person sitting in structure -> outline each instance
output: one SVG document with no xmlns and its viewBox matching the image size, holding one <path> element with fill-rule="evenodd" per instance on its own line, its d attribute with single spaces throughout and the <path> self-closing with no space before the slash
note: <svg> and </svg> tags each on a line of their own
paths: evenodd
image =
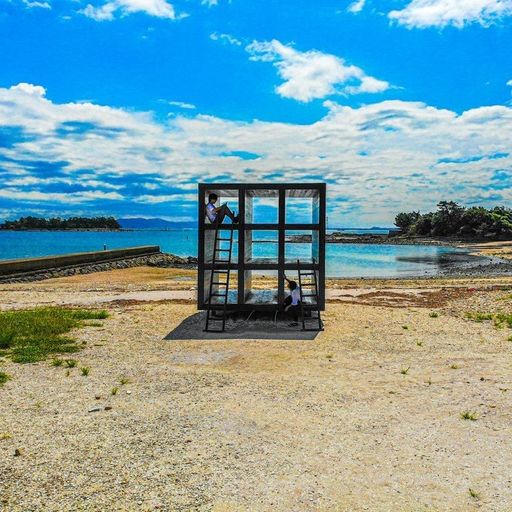
<svg viewBox="0 0 512 512">
<path fill-rule="evenodd" d="M 288 325 L 291 326 L 297 326 L 298 322 L 300 307 L 300 289 L 296 281 L 288 279 L 285 274 L 284 277 L 287 283 L 290 294 L 285 298 L 284 303 L 284 312 L 290 312 L 294 321 Z"/>
<path fill-rule="evenodd" d="M 220 207 L 216 207 L 215 204 L 217 202 L 218 198 L 217 194 L 211 192 L 208 197 L 208 202 L 206 205 L 205 212 L 208 219 L 212 224 L 221 224 L 226 216 L 231 219 L 233 223 L 238 223 L 239 217 L 232 212 L 228 206 L 227 203 L 223 203 Z"/>
</svg>

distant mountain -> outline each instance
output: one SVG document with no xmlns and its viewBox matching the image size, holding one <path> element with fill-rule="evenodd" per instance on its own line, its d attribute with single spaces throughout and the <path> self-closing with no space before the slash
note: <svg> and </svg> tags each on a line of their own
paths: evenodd
<svg viewBox="0 0 512 512">
<path fill-rule="evenodd" d="M 193 221 L 183 222 L 174 222 L 159 218 L 125 218 L 123 219 L 117 219 L 122 229 L 168 229 L 185 228 L 196 227 L 197 223 Z"/>
</svg>

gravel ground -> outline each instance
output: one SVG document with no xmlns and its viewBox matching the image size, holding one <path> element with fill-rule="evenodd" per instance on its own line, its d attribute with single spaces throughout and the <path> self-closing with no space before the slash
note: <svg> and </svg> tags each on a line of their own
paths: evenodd
<svg viewBox="0 0 512 512">
<path fill-rule="evenodd" d="M 99 302 L 106 292 L 190 288 L 192 272 L 166 269 L 130 269 L 21 285 L 1 285 L 0 308 L 12 308 L 46 299 L 47 303 L 65 303 L 78 295 L 94 298 L 112 314 L 100 327 L 88 327 L 74 333 L 86 345 L 75 357 L 80 364 L 69 372 L 45 362 L 19 366 L 4 360 L 0 367 L 14 377 L 0 389 L 0 509 L 8 511 L 349 511 L 512 511 L 512 353 L 511 330 L 465 319 L 466 312 L 512 311 L 512 280 L 404 281 L 400 292 L 400 281 L 365 281 L 365 292 L 345 303 L 329 303 L 324 316 L 327 329 L 312 340 L 279 339 L 279 327 L 274 340 L 234 339 L 201 340 L 191 334 L 184 340 L 165 339 L 197 312 L 194 305 L 163 301 Z M 477 421 L 462 420 L 463 410 L 476 413 Z M 336 283 L 339 289 L 356 286 L 357 282 Z M 80 375 L 81 365 L 91 368 L 88 378 Z"/>
</svg>

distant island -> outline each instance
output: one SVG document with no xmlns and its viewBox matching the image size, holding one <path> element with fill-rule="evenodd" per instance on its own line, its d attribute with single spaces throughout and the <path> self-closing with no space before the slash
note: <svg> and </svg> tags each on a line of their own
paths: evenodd
<svg viewBox="0 0 512 512">
<path fill-rule="evenodd" d="M 395 219 L 395 224 L 400 230 L 399 234 L 409 236 L 438 237 L 457 237 L 465 239 L 486 240 L 507 240 L 512 239 L 512 209 L 500 205 L 490 209 L 482 207 L 474 207 L 466 208 L 452 201 L 440 201 L 437 206 L 437 211 L 422 214 L 418 211 L 399 213 Z"/>
<path fill-rule="evenodd" d="M 29 216 L 18 219 L 19 220 L 6 221 L 0 224 L 0 230 L 15 230 L 19 231 L 32 230 L 105 230 L 112 231 L 121 229 L 121 226 L 114 217 L 95 217 L 91 218 L 83 217 L 72 217 L 65 219 L 56 217 L 47 219 L 38 217 Z"/>
</svg>

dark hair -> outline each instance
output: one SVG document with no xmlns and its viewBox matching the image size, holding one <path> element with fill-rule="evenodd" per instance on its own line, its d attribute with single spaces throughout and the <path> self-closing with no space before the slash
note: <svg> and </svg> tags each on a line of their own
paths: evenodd
<svg viewBox="0 0 512 512">
<path fill-rule="evenodd" d="M 214 204 L 218 198 L 217 194 L 213 193 L 210 193 L 208 197 L 208 202 L 213 202 Z"/>
<path fill-rule="evenodd" d="M 295 290 L 297 288 L 297 284 L 296 281 L 290 280 L 292 281 L 289 281 L 288 285 L 291 290 Z"/>
</svg>

